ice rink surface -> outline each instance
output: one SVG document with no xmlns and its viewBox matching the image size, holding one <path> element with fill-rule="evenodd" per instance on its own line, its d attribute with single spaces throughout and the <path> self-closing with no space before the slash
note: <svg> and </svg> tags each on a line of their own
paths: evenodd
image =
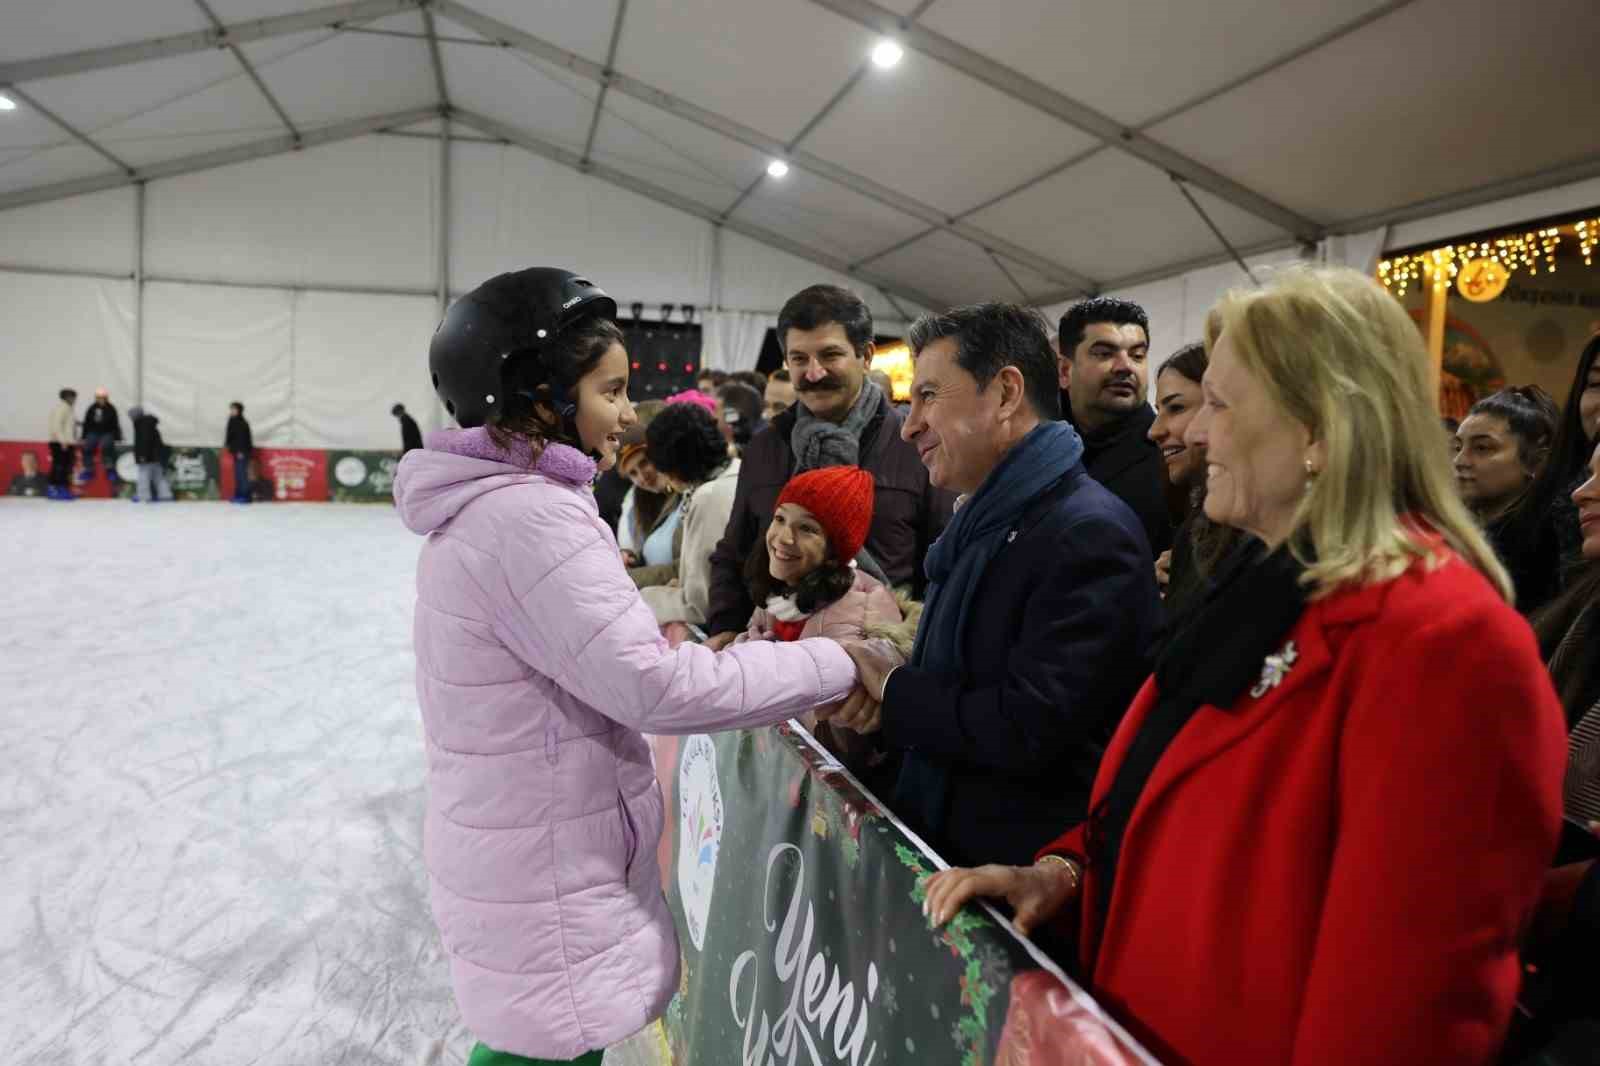
<svg viewBox="0 0 1600 1066">
<path fill-rule="evenodd" d="M 0 1044 L 6 1063 L 95 1064 L 460 1064 L 471 1044 L 450 997 L 445 960 L 430 920 L 420 852 L 424 767 L 410 643 L 414 567 L 421 540 L 403 528 L 391 507 L 374 505 L 75 502 L 0 499 L 0 545 L 6 576 L 0 601 L 0 712 L 5 764 L 0 790 Z M 634 1057 L 619 1047 L 607 1063 Z"/>
</svg>

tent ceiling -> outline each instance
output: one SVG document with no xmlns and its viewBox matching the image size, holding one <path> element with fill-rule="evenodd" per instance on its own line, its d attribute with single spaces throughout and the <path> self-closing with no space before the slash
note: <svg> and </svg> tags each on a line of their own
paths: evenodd
<svg viewBox="0 0 1600 1066">
<path fill-rule="evenodd" d="M 1164 0 L 1006 0 L 633 0 L 627 0 L 610 87 L 605 68 L 620 0 L 438 0 L 437 31 L 448 38 L 507 41 L 441 44 L 447 103 L 571 166 L 588 154 L 596 175 L 710 219 L 722 217 L 829 264 L 864 263 L 867 274 L 946 301 L 1058 294 L 1175 267 L 1223 249 L 1163 168 L 1216 176 L 1191 191 L 1232 244 L 1254 247 L 1460 194 L 1562 166 L 1560 181 L 1600 171 L 1600 125 L 1571 118 L 1592 79 L 1588 54 L 1600 36 L 1600 7 L 1591 0 L 1218 0 L 1202 6 Z M 148 49 L 91 55 L 66 64 L 17 66 L 17 88 L 61 119 L 61 125 L 24 106 L 0 116 L 0 208 L 57 194 L 52 185 L 118 171 L 62 124 L 140 170 L 219 149 L 282 140 L 288 128 L 230 50 L 202 34 L 212 26 L 195 0 L 55 0 L 0 9 L 0 86 L 12 64 L 202 32 Z M 240 48 L 300 133 L 423 108 L 444 112 L 419 5 L 408 0 L 207 0 L 223 24 L 292 17 L 254 30 Z M 904 62 L 890 72 L 865 64 L 879 25 L 916 14 Z M 789 154 L 794 169 L 782 181 L 763 177 L 770 155 Z"/>
</svg>

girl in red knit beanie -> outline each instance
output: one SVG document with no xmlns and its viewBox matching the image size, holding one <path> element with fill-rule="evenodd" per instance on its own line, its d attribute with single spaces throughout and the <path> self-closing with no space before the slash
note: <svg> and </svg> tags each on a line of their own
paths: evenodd
<svg viewBox="0 0 1600 1066">
<path fill-rule="evenodd" d="M 752 640 L 793 641 L 822 635 L 841 641 L 883 639 L 906 659 L 914 634 L 893 591 L 854 565 L 855 556 L 862 550 L 872 521 L 875 483 L 871 474 L 857 467 L 838 466 L 809 471 L 793 477 L 780 493 L 771 524 L 747 561 L 745 575 L 753 602 L 759 605 L 739 643 Z M 822 725 L 813 729 L 819 739 L 852 770 L 861 773 L 881 759 L 867 739 Z"/>
</svg>

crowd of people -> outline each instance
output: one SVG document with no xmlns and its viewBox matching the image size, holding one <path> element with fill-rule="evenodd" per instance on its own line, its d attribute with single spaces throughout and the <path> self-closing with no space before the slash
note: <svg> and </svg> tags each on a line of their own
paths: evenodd
<svg viewBox="0 0 1600 1066">
<path fill-rule="evenodd" d="M 1032 309 L 992 302 L 922 316 L 909 331 L 916 372 L 907 405 L 874 380 L 871 312 L 853 292 L 824 284 L 801 291 L 780 312 L 781 378 L 702 376 L 695 391 L 634 408 L 614 301 L 586 278 L 544 267 L 496 277 L 450 307 L 429 352 L 440 400 L 462 428 L 435 432 L 400 464 L 395 500 L 422 547 L 415 642 L 430 766 L 428 863 L 434 906 L 477 1062 L 599 1061 L 599 1050 L 659 1016 L 677 985 L 678 952 L 654 864 L 664 814 L 643 735 L 751 727 L 799 716 L 953 867 L 927 881 L 925 911 L 939 925 L 978 897 L 997 899 L 1165 1062 L 1577 1063 L 1600 1046 L 1600 641 L 1600 337 L 1585 347 L 1564 408 L 1529 388 L 1487 397 L 1457 429 L 1454 459 L 1435 407 L 1430 362 L 1415 324 L 1378 284 L 1349 270 L 1302 268 L 1225 297 L 1150 383 L 1150 322 L 1136 304 L 1098 297 L 1070 308 L 1052 330 Z"/>
</svg>

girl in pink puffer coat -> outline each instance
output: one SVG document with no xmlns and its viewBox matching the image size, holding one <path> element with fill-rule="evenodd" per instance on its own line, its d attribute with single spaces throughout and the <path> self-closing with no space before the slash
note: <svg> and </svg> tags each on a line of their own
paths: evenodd
<svg viewBox="0 0 1600 1066">
<path fill-rule="evenodd" d="M 414 643 L 429 772 L 424 853 L 434 914 L 450 964 L 457 1002 L 478 1043 L 469 1062 L 599 1061 L 601 1051 L 661 1016 L 678 983 L 679 952 L 655 857 L 665 815 L 644 733 L 684 733 L 761 726 L 846 697 L 857 680 L 851 659 L 832 640 L 748 644 L 718 654 L 692 643 L 670 650 L 622 565 L 613 534 L 600 518 L 590 484 L 614 460 L 621 433 L 636 420 L 626 394 L 628 365 L 612 301 L 588 282 L 562 271 L 532 270 L 498 277 L 452 306 L 435 337 L 429 360 L 439 395 L 466 429 L 433 433 L 399 465 L 394 496 L 407 527 L 426 536 L 418 564 Z"/>
</svg>

